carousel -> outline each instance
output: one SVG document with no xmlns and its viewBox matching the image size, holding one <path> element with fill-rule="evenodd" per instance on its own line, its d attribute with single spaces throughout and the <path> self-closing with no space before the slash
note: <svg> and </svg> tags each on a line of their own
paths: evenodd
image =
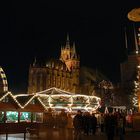
<svg viewBox="0 0 140 140">
<path fill-rule="evenodd" d="M 51 88 L 37 93 L 29 94 L 22 94 L 14 95 L 10 92 L 4 93 L 6 94 L 1 95 L 0 102 L 0 107 L 1 121 L 8 122 L 25 122 L 23 121 L 30 122 L 43 122 L 43 114 L 47 112 L 50 108 L 53 112 L 59 112 L 62 110 L 66 110 L 64 111 L 73 113 L 78 111 L 76 110 L 80 110 L 84 112 L 95 112 L 100 106 L 101 99 L 98 97 L 79 94 L 74 94 L 55 88 Z"/>
<path fill-rule="evenodd" d="M 0 122 L 5 123 L 9 123 L 13 122 L 17 123 L 18 122 L 43 122 L 43 115 L 51 109 L 54 112 L 59 112 L 62 110 L 73 113 L 78 111 L 76 110 L 80 110 L 84 112 L 96 112 L 96 111 L 100 106 L 101 100 L 99 97 L 73 93 L 69 92 L 53 87 L 49 89 L 35 93 L 29 94 L 20 94 L 16 95 L 11 92 L 9 92 L 8 87 L 6 76 L 2 68 L 0 66 L 0 85 L 1 89 L 0 96 Z"/>
<path fill-rule="evenodd" d="M 38 96 L 38 100 L 42 103 L 46 110 L 49 108 L 53 108 L 51 109 L 58 111 L 61 109 L 64 109 L 69 112 L 72 112 L 80 109 L 81 110 L 91 112 L 97 110 L 100 106 L 101 99 L 100 98 L 95 96 L 91 96 L 80 94 L 76 94 L 64 91 L 54 87 L 49 89 L 48 89 L 44 91 L 36 93 L 35 95 Z"/>
</svg>

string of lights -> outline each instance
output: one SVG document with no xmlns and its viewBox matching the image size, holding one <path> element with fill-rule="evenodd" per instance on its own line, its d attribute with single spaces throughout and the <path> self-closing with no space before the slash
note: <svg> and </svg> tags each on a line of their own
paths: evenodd
<svg viewBox="0 0 140 140">
<path fill-rule="evenodd" d="M 77 109 L 82 109 L 88 111 L 95 111 L 98 107 L 99 109 L 101 100 L 99 97 L 93 96 L 84 95 L 80 94 L 76 94 L 74 95 L 73 93 L 71 94 L 62 90 L 60 90 L 56 88 L 51 88 L 44 91 L 39 92 L 31 94 L 24 94 L 14 95 L 10 92 L 8 92 L 0 98 L 0 102 L 1 101 L 9 95 L 11 96 L 21 109 L 23 109 L 28 105 L 35 99 L 37 99 L 44 108 L 44 110 L 47 110 L 49 108 L 56 109 L 66 109 L 67 111 L 71 111 Z M 20 103 L 18 99 L 20 97 L 30 97 L 27 102 L 23 105 Z M 53 95 L 54 91 L 56 91 L 55 94 L 54 93 Z"/>
</svg>

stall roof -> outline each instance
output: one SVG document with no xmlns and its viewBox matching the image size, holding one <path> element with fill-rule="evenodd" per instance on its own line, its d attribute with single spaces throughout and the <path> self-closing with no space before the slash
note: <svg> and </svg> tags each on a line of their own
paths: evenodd
<svg viewBox="0 0 140 140">
<path fill-rule="evenodd" d="M 44 110 L 45 110 L 43 106 L 39 104 L 28 104 L 25 108 L 21 109 L 20 109 L 17 111 L 24 112 L 44 112 Z"/>
<path fill-rule="evenodd" d="M 16 111 L 17 109 L 17 105 L 12 103 L 2 102 L 0 102 L 0 111 Z"/>
<path fill-rule="evenodd" d="M 15 97 L 19 103 L 23 106 L 28 102 L 33 99 L 31 98 L 34 98 L 34 95 L 30 95 L 30 94 L 27 95 L 23 94 L 25 95 L 21 95 L 15 96 Z"/>
</svg>

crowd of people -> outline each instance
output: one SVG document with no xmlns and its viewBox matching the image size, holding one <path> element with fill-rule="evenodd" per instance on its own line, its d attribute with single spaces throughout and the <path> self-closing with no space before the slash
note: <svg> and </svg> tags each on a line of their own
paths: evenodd
<svg viewBox="0 0 140 140">
<path fill-rule="evenodd" d="M 50 138 L 54 128 L 58 128 L 60 138 L 64 137 L 62 138 L 69 140 L 80 140 L 82 137 L 82 135 L 96 135 L 96 133 L 103 134 L 105 134 L 107 138 L 107 140 L 113 140 L 115 135 L 118 135 L 120 139 L 120 140 L 124 140 L 125 130 L 126 124 L 127 126 L 129 122 L 127 121 L 128 117 L 123 113 L 116 112 L 114 113 L 109 113 L 105 114 L 103 113 L 96 115 L 98 114 L 87 112 L 83 112 L 80 110 L 77 111 L 74 115 L 68 112 L 65 112 L 65 110 L 61 110 L 61 112 L 55 116 L 50 112 L 47 113 L 44 121 L 47 129 L 48 135 Z"/>
</svg>

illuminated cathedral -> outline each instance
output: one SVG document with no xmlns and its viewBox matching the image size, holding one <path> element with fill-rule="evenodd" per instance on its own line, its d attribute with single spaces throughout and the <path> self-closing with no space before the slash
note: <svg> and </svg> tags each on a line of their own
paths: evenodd
<svg viewBox="0 0 140 140">
<path fill-rule="evenodd" d="M 69 37 L 67 34 L 67 38 L 66 43 L 65 45 L 61 47 L 61 51 L 60 58 L 58 59 L 51 59 L 42 66 L 38 65 L 35 59 L 34 64 L 30 66 L 29 71 L 28 91 L 29 94 L 34 93 L 48 89 L 52 87 L 55 87 L 60 89 L 63 90 L 74 93 L 79 93 L 80 91 L 79 82 L 80 64 L 80 59 L 76 51 L 75 44 L 74 42 L 72 46 L 70 43 Z"/>
</svg>

